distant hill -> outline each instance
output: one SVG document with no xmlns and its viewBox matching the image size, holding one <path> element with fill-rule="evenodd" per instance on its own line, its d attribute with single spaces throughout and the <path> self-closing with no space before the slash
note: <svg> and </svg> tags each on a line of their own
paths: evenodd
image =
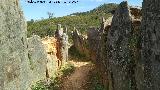
<svg viewBox="0 0 160 90">
<path fill-rule="evenodd" d="M 42 37 L 46 36 L 47 35 L 51 36 L 54 35 L 55 30 L 57 29 L 56 26 L 58 24 L 62 24 L 63 27 L 66 26 L 68 27 L 68 30 L 69 32 L 73 30 L 74 27 L 76 27 L 80 32 L 85 34 L 86 30 L 88 30 L 88 28 L 92 26 L 93 27 L 94 27 L 98 28 L 100 25 L 100 19 L 102 16 L 106 18 L 110 17 L 111 15 L 111 11 L 117 9 L 115 8 L 119 5 L 117 4 L 112 3 L 108 4 L 105 4 L 101 5 L 98 7 L 92 10 L 86 12 L 74 13 L 67 16 L 55 18 L 47 19 L 43 19 L 39 21 L 36 21 L 32 20 L 27 22 L 28 26 L 27 31 L 28 29 L 28 37 L 32 35 L 33 33 L 38 35 Z"/>
<path fill-rule="evenodd" d="M 118 5 L 119 4 L 112 3 L 108 3 L 110 4 L 105 4 L 101 5 L 94 9 L 86 12 L 81 12 L 70 14 L 73 15 L 82 15 L 93 14 L 104 15 L 109 13 L 113 10 L 115 10 Z"/>
</svg>

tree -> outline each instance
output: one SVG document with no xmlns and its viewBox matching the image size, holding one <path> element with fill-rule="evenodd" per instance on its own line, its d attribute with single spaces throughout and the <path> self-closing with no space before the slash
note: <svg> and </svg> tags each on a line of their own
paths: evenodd
<svg viewBox="0 0 160 90">
<path fill-rule="evenodd" d="M 34 19 L 31 19 L 31 23 L 35 22 L 34 21 Z"/>
<path fill-rule="evenodd" d="M 53 18 L 54 14 L 55 13 L 49 12 L 47 12 L 47 14 L 50 20 L 50 18 Z"/>
</svg>

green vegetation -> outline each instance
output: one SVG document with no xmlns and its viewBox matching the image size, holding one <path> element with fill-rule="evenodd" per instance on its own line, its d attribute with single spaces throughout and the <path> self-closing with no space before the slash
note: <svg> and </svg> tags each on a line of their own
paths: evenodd
<svg viewBox="0 0 160 90">
<path fill-rule="evenodd" d="M 73 64 L 69 63 L 65 64 L 65 65 L 61 67 L 60 71 L 56 74 L 58 74 L 58 76 L 65 77 L 69 75 L 73 72 L 74 72 L 74 70 L 75 68 Z"/>
<path fill-rule="evenodd" d="M 34 90 L 60 90 L 62 82 L 62 78 L 63 78 L 69 75 L 73 72 L 74 72 L 74 70 L 75 68 L 73 64 L 69 63 L 65 64 L 64 67 L 63 65 L 61 69 L 56 72 L 56 76 L 49 79 L 48 84 L 46 80 L 41 80 L 35 83 L 37 84 L 33 85 L 32 85 L 31 89 Z"/>
<path fill-rule="evenodd" d="M 104 4 L 90 11 L 79 13 L 74 13 L 70 15 L 62 17 L 54 18 L 45 19 L 38 21 L 34 21 L 32 18 L 32 20 L 27 22 L 28 26 L 27 31 L 28 29 L 28 36 L 29 38 L 32 34 L 36 34 L 42 37 L 49 35 L 49 36 L 53 36 L 56 29 L 57 29 L 56 25 L 58 24 L 62 24 L 64 26 L 62 27 L 67 26 L 68 28 L 69 34 L 73 29 L 75 27 L 83 34 L 85 34 L 87 29 L 91 27 L 99 28 L 100 24 L 100 19 L 102 16 L 106 18 L 110 17 L 111 16 L 111 12 L 113 9 L 114 11 L 117 6 L 117 4 L 116 4 L 110 3 L 112 4 Z"/>
</svg>

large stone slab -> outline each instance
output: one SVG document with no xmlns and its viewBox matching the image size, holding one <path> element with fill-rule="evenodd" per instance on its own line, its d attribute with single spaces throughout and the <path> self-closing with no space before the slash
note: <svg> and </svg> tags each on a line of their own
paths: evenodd
<svg viewBox="0 0 160 90">
<path fill-rule="evenodd" d="M 55 33 L 55 37 L 57 40 L 56 44 L 57 54 L 56 54 L 58 61 L 58 66 L 60 67 L 65 64 L 66 61 L 68 61 L 68 40 L 67 29 L 65 30 L 63 30 L 63 27 L 62 29 L 61 24 L 58 24 L 57 27 L 57 29 Z"/>
<path fill-rule="evenodd" d="M 131 34 L 132 28 L 132 23 L 130 11 L 128 5 L 129 4 L 125 1 L 120 3 L 115 13 L 114 14 L 112 21 L 110 30 L 108 31 L 107 42 L 107 50 L 108 48 L 107 55 L 108 55 L 107 58 L 109 60 L 108 65 L 109 65 L 108 67 L 111 79 L 112 86 L 111 90 L 130 90 L 131 88 L 131 79 L 129 75 L 130 69 L 131 60 L 129 47 L 129 42 Z"/>
<path fill-rule="evenodd" d="M 44 80 L 46 78 L 46 74 L 47 62 L 48 61 L 47 56 L 47 52 L 46 52 L 43 44 L 40 37 L 36 35 L 31 36 L 33 37 L 28 38 L 28 46 L 27 44 L 28 48 L 28 55 L 29 61 L 30 67 L 29 65 L 30 71 L 30 78 L 25 78 L 27 79 L 31 80 L 29 81 L 32 82 L 34 84 L 36 84 L 34 83 L 40 80 Z"/>
<path fill-rule="evenodd" d="M 54 77 L 55 76 L 55 72 L 58 68 L 58 60 L 56 54 L 57 56 L 57 39 L 54 38 L 56 37 L 47 37 L 42 39 L 42 43 L 44 44 L 46 52 L 48 53 L 47 56 L 47 69 L 46 74 L 47 78 Z"/>
<path fill-rule="evenodd" d="M 142 40 L 141 41 L 142 43 L 141 58 L 139 61 L 139 69 L 138 67 L 139 72 L 137 73 L 138 89 L 141 90 L 159 90 L 160 88 L 160 53 L 160 18 L 160 1 L 158 0 L 143 0 L 142 9 L 142 26 L 141 24 L 142 29 L 141 36 Z"/>
<path fill-rule="evenodd" d="M 0 3 L 0 63 L 0 90 L 25 90 L 28 88 L 29 84 L 29 80 L 27 80 L 29 72 L 29 64 L 27 54 L 27 40 L 26 33 L 27 29 L 26 24 L 24 20 L 23 13 L 20 8 L 19 1 L 20 0 L 1 0 Z"/>
</svg>

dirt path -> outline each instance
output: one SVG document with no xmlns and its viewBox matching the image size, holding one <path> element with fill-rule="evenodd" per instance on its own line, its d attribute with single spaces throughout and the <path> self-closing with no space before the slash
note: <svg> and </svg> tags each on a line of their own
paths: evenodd
<svg viewBox="0 0 160 90">
<path fill-rule="evenodd" d="M 90 71 L 92 70 L 94 66 L 92 66 L 94 65 L 88 62 L 72 62 L 75 66 L 76 68 L 74 73 L 69 76 L 69 77 L 64 80 L 62 90 L 85 90 L 85 87 L 84 87 L 87 82 L 87 80 L 90 78 L 88 76 Z"/>
</svg>

